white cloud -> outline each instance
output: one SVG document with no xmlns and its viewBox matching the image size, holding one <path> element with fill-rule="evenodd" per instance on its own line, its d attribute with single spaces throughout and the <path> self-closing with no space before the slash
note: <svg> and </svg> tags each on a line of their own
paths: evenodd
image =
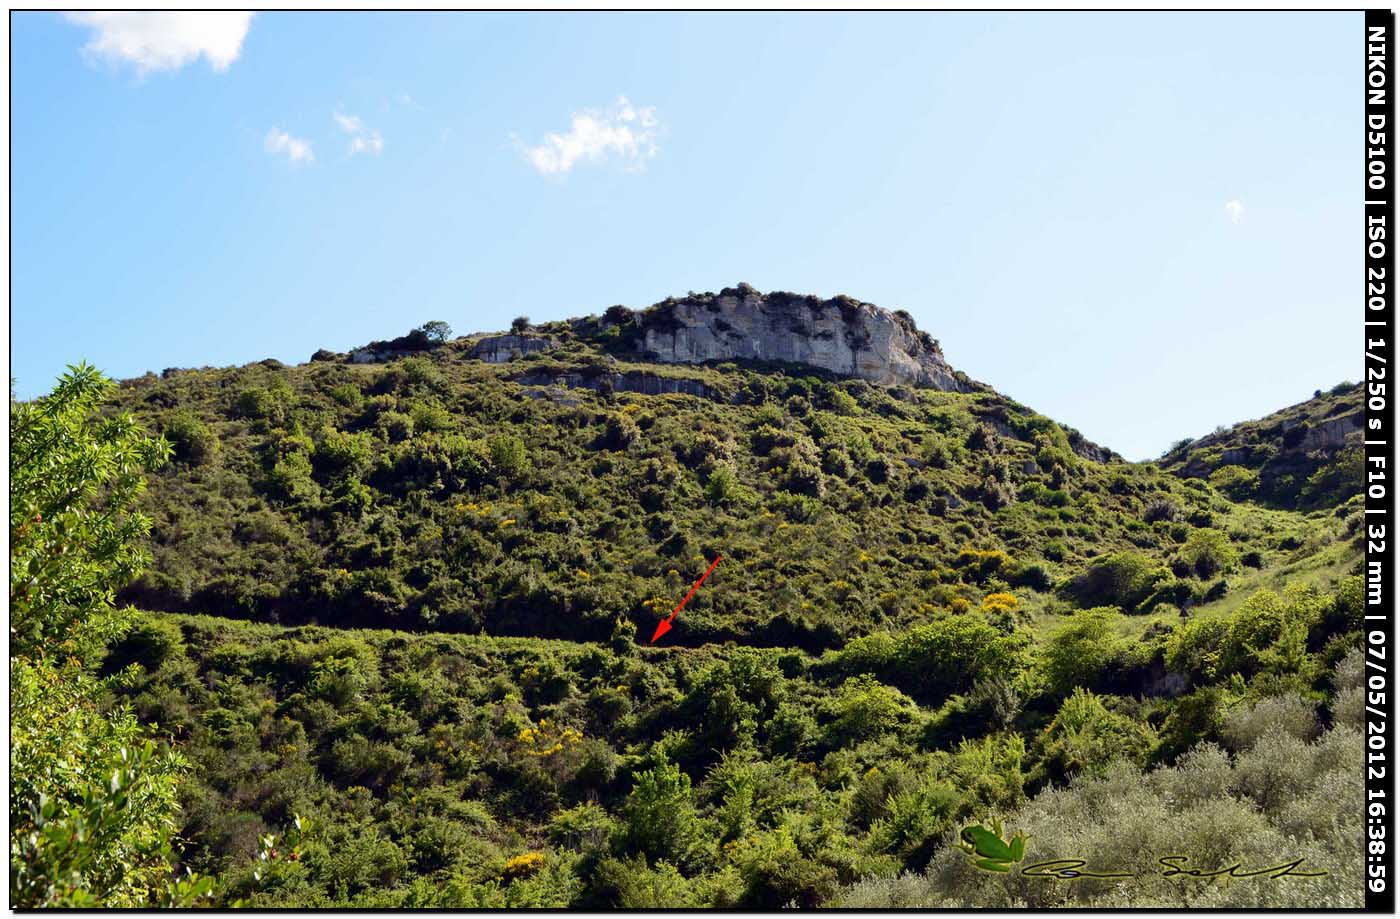
<svg viewBox="0 0 1400 919">
<path fill-rule="evenodd" d="M 371 131 L 365 135 L 352 138 L 350 148 L 351 155 L 364 152 L 376 155 L 383 151 L 383 137 L 376 131 Z"/>
<path fill-rule="evenodd" d="M 338 112 L 333 114 L 334 119 L 344 132 L 354 134 L 363 130 L 363 125 L 361 121 L 358 117 L 345 115 Z"/>
<path fill-rule="evenodd" d="M 1232 199 L 1225 204 L 1225 208 L 1232 223 L 1238 225 L 1244 223 L 1245 211 L 1245 207 L 1242 201 L 1238 199 Z"/>
<path fill-rule="evenodd" d="M 295 137 L 277 128 L 272 128 L 266 136 L 264 143 L 265 150 L 270 153 L 284 155 L 293 163 L 307 163 L 314 162 L 314 155 L 310 141 Z"/>
<path fill-rule="evenodd" d="M 384 144 L 381 134 L 376 130 L 367 128 L 359 117 L 335 112 L 332 116 L 343 132 L 351 136 L 349 150 L 352 156 L 359 153 L 367 153 L 376 155 L 382 152 Z"/>
<path fill-rule="evenodd" d="M 118 63 L 131 63 L 141 73 L 179 69 L 203 55 L 214 71 L 225 71 L 239 55 L 252 18 L 253 12 L 226 11 L 141 12 L 94 11 L 64 13 L 69 21 L 92 30 L 93 36 L 83 49 L 86 54 Z"/>
<path fill-rule="evenodd" d="M 567 174 L 579 160 L 599 161 L 615 156 L 629 169 L 639 169 L 657 153 L 656 140 L 661 127 L 653 107 L 636 108 L 624 97 L 620 97 L 608 110 L 584 110 L 573 113 L 568 133 L 547 133 L 540 145 L 522 147 L 522 152 L 528 162 L 539 172 L 546 175 Z"/>
</svg>

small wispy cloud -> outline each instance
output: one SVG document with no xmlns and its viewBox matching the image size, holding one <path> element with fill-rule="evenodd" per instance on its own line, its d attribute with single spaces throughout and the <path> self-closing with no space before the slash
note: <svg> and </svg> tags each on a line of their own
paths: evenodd
<svg viewBox="0 0 1400 919">
<path fill-rule="evenodd" d="M 178 69 L 203 56 L 214 71 L 225 71 L 238 57 L 254 14 L 246 11 L 162 11 L 152 12 L 91 11 L 63 13 L 69 22 L 91 29 L 93 36 L 83 49 L 84 54 L 116 63 L 132 64 L 141 73 Z"/>
<path fill-rule="evenodd" d="M 284 155 L 294 164 L 310 163 L 314 161 L 314 155 L 310 141 L 295 137 L 286 132 L 274 127 L 267 134 L 264 141 L 264 148 L 269 154 Z"/>
<path fill-rule="evenodd" d="M 1232 224 L 1239 225 L 1243 223 L 1245 218 L 1245 207 L 1242 201 L 1238 199 L 1232 199 L 1224 205 L 1226 211 Z"/>
<path fill-rule="evenodd" d="M 350 136 L 349 152 L 352 156 L 361 153 L 376 155 L 382 152 L 384 144 L 381 134 L 376 130 L 367 128 L 359 117 L 336 112 L 332 116 L 342 131 Z"/>
<path fill-rule="evenodd" d="M 343 131 L 354 134 L 363 130 L 363 125 L 360 119 L 356 116 L 345 115 L 337 112 L 333 114 L 333 118 Z"/>
<path fill-rule="evenodd" d="M 636 107 L 620 95 L 616 102 L 606 110 L 583 110 L 572 113 L 569 130 L 564 133 L 547 133 L 538 146 L 520 145 L 523 156 L 539 173 L 546 175 L 566 175 L 581 159 L 596 162 L 615 157 L 629 170 L 639 170 L 658 152 L 656 142 L 661 126 L 652 107 Z"/>
</svg>

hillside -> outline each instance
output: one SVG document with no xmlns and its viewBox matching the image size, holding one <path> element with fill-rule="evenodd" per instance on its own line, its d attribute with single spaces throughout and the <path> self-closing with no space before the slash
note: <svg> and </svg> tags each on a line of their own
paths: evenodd
<svg viewBox="0 0 1400 919">
<path fill-rule="evenodd" d="M 483 339 L 469 338 L 382 363 L 329 363 L 178 372 L 127 382 L 121 402 L 177 443 L 177 459 L 149 492 L 147 506 L 156 519 L 155 563 L 125 598 L 144 607 L 268 620 L 606 640 L 620 618 L 648 637 L 659 607 L 719 553 L 727 562 L 673 635 L 677 644 L 725 640 L 822 648 L 888 622 L 920 621 L 957 602 L 977 603 L 991 578 L 1040 594 L 1079 570 L 1089 558 L 1130 548 L 1160 566 L 1180 559 L 1191 533 L 1209 532 L 1271 560 L 1311 528 L 1299 518 L 1241 508 L 1207 485 L 1121 462 L 1066 429 L 985 387 L 961 393 L 816 377 L 810 368 L 688 367 L 618 360 L 607 352 L 608 336 L 583 337 L 567 326 L 520 338 L 550 345 L 501 362 L 482 361 Z M 1176 603 L 1199 602 L 1212 585 L 1210 565 L 1172 580 L 1159 595 Z"/>
<path fill-rule="evenodd" d="M 1206 478 L 1231 497 L 1283 507 L 1316 507 L 1339 501 L 1356 493 L 1361 474 L 1364 417 L 1361 384 L 1343 383 L 1326 392 L 1318 391 L 1313 398 L 1256 420 L 1240 423 L 1195 440 L 1180 441 L 1159 462 L 1164 469 L 1184 477 Z"/>
<path fill-rule="evenodd" d="M 958 826 L 997 815 L 1043 822 L 1049 794 L 1093 794 L 1096 781 L 1164 788 L 1198 743 L 1223 743 L 1238 759 L 1240 796 L 1280 748 L 1318 759 L 1313 781 L 1336 784 L 1326 751 L 1361 743 L 1351 724 L 1359 614 L 1357 483 L 1308 491 L 1306 501 L 1260 500 L 1188 471 L 1237 441 L 1199 442 L 1165 465 L 1133 464 L 953 369 L 937 343 L 905 317 L 847 298 L 824 300 L 738 288 L 600 316 L 453 339 L 438 328 L 300 364 L 170 371 L 123 382 L 116 403 L 176 446 L 140 501 L 153 518 L 151 566 L 121 596 L 150 613 L 107 659 L 140 717 L 160 724 L 196 763 L 197 782 L 186 792 L 184 863 L 224 879 L 226 895 L 269 906 L 765 906 L 946 901 Z M 261 835 L 286 832 L 303 817 L 296 862 L 255 865 Z M 657 647 L 648 644 L 655 627 L 717 555 L 724 558 Z M 1268 419 L 1233 429 L 1250 449 L 1297 427 Z M 1350 826 L 1315 833 L 1314 856 L 1351 851 Z M 1339 866 L 1317 896 L 1349 905 L 1351 868 Z M 1199 903 L 1249 904 L 1249 889 L 1222 900 L 1203 887 Z M 1292 831 L 1271 810 L 1258 838 Z M 1182 905 L 1160 891 L 1133 902 Z M 1263 452 L 1229 453 L 1243 469 Z M 914 887 L 893 878 L 930 869 Z"/>
</svg>

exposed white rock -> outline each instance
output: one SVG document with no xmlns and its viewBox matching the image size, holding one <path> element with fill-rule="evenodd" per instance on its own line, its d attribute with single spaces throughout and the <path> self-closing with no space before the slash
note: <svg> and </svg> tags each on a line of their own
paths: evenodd
<svg viewBox="0 0 1400 919">
<path fill-rule="evenodd" d="M 477 341 L 467 353 L 468 357 L 482 360 L 491 363 L 505 363 L 528 354 L 551 350 L 560 345 L 555 339 L 547 337 L 510 334 L 486 336 Z"/>
<path fill-rule="evenodd" d="M 908 384 L 962 392 L 971 388 L 944 359 L 937 342 L 917 330 L 909 318 L 847 297 L 828 299 L 782 293 L 765 295 L 743 285 L 722 292 L 665 301 L 638 315 L 641 331 L 637 347 L 642 356 L 667 363 L 695 363 L 730 360 L 781 361 L 806 365 L 882 384 Z"/>
</svg>

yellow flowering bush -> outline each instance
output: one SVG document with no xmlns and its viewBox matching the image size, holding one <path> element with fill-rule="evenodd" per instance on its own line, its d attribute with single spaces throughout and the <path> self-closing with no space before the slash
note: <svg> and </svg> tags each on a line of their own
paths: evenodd
<svg viewBox="0 0 1400 919">
<path fill-rule="evenodd" d="M 541 852 L 530 851 L 512 857 L 508 859 L 502 871 L 502 878 L 509 879 L 527 877 L 537 872 L 544 865 L 545 857 Z"/>
<path fill-rule="evenodd" d="M 1002 592 L 987 594 L 983 599 L 981 605 L 981 611 L 994 614 L 1013 611 L 1020 605 L 1018 600 L 1013 594 Z"/>
</svg>

